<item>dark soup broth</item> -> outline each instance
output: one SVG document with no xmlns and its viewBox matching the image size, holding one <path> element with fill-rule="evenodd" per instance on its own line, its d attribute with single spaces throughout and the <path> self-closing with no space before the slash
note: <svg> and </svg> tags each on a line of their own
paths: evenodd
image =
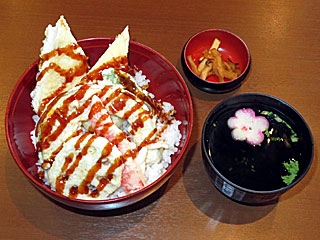
<svg viewBox="0 0 320 240">
<path fill-rule="evenodd" d="M 255 117 L 262 116 L 269 121 L 269 126 L 267 130 L 263 132 L 264 137 L 261 143 L 254 145 L 244 141 L 235 140 L 231 134 L 232 130 L 227 123 L 229 118 L 235 116 L 236 111 L 242 108 L 228 108 L 218 113 L 219 116 L 215 116 L 215 120 L 211 129 L 209 140 L 209 154 L 217 170 L 230 181 L 239 186 L 253 190 L 262 191 L 269 191 L 281 188 L 286 186 L 299 177 L 301 173 L 301 163 L 303 158 L 304 146 L 302 136 L 295 125 L 284 115 L 274 109 L 263 106 L 257 107 L 250 106 L 248 107 L 244 106 L 245 109 L 252 109 L 255 113 Z"/>
</svg>

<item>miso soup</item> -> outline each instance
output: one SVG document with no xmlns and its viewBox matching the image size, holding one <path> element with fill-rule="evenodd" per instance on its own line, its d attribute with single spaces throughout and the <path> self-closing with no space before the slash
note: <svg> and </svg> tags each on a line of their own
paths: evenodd
<svg viewBox="0 0 320 240">
<path fill-rule="evenodd" d="M 227 123 L 229 118 L 235 116 L 236 111 L 242 108 L 230 108 L 220 112 L 213 124 L 210 131 L 209 143 L 209 156 L 219 172 L 232 182 L 242 187 L 253 190 L 264 191 L 274 190 L 286 186 L 296 179 L 301 175 L 301 163 L 303 166 L 304 150 L 303 137 L 293 122 L 284 115 L 274 109 L 263 106 L 258 107 L 248 106 L 242 107 L 254 110 L 255 116 L 262 116 L 267 119 L 269 124 L 267 130 L 263 132 L 264 137 L 261 143 L 254 145 L 247 142 L 234 139 L 231 134 L 232 130 Z M 289 163 L 296 167 L 293 170 L 294 174 L 290 173 L 287 168 Z"/>
</svg>

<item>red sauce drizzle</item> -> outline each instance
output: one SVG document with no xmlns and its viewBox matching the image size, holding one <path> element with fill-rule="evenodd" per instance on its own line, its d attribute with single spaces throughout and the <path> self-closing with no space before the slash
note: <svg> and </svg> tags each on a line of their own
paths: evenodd
<svg viewBox="0 0 320 240">
<path fill-rule="evenodd" d="M 134 158 L 136 157 L 138 153 L 138 149 L 137 148 L 135 149 L 130 149 L 126 151 L 123 155 L 123 156 L 125 160 L 125 161 L 129 158 Z"/>
</svg>

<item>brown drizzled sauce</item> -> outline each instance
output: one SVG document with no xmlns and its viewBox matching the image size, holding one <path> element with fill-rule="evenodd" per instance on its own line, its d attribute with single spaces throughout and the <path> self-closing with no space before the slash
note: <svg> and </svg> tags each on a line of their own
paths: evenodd
<svg viewBox="0 0 320 240">
<path fill-rule="evenodd" d="M 60 145 L 56 150 L 52 152 L 51 156 L 43 162 L 42 167 L 43 169 L 47 169 L 51 168 L 52 164 L 54 161 L 57 154 L 62 150 L 63 146 L 64 145 Z M 71 134 L 66 140 L 65 142 L 69 141 L 72 138 L 77 136 L 82 133 L 82 130 L 81 129 L 77 131 L 76 132 Z"/>
<path fill-rule="evenodd" d="M 74 154 L 72 151 L 65 159 L 65 161 L 61 169 L 61 172 L 65 172 L 69 165 L 72 161 L 73 160 Z"/>
<path fill-rule="evenodd" d="M 107 63 L 103 64 L 98 68 L 91 71 L 85 76 L 82 79 L 82 83 L 86 83 L 91 82 L 97 80 L 101 80 L 103 79 L 102 75 L 102 71 L 105 69 L 109 68 L 113 68 L 116 70 L 121 70 L 125 72 L 130 72 L 131 70 L 129 67 L 128 62 L 128 58 L 126 57 L 120 57 L 122 56 L 115 58 Z"/>
<path fill-rule="evenodd" d="M 42 122 L 40 126 L 36 129 L 38 130 L 41 129 L 41 137 L 37 145 L 38 151 L 42 151 L 50 147 L 50 143 L 56 140 L 60 135 L 70 121 L 81 115 L 84 111 L 91 103 L 92 96 L 85 101 L 76 111 L 72 112 L 72 114 L 68 115 L 68 109 L 70 103 L 76 100 L 81 100 L 84 96 L 86 92 L 90 87 L 89 85 L 82 85 L 75 93 L 64 100 L 61 107 L 57 108 L 46 120 L 46 122 Z M 106 86 L 96 94 L 100 97 L 106 94 L 110 86 Z M 53 127 L 56 121 L 58 121 L 60 125 L 52 132 Z M 43 113 L 39 122 L 42 120 L 43 121 L 45 117 Z M 47 115 L 51 111 L 48 109 Z"/>
<path fill-rule="evenodd" d="M 123 156 L 120 156 L 114 160 L 114 162 L 109 168 L 105 174 L 105 177 L 101 178 L 97 187 L 97 191 L 102 191 L 107 184 L 113 179 L 113 174 L 116 169 L 122 165 L 125 161 Z"/>
<path fill-rule="evenodd" d="M 62 194 L 63 192 L 66 181 L 68 180 L 70 175 L 73 174 L 73 173 L 78 166 L 82 157 L 83 156 L 87 154 L 88 149 L 91 145 L 93 142 L 98 136 L 94 135 L 91 135 L 91 137 L 83 148 L 81 152 L 77 154 L 77 155 L 71 166 L 68 168 L 65 166 L 61 167 L 63 168 L 67 168 L 64 172 L 57 177 L 56 182 L 56 192 Z M 78 149 L 80 148 L 80 145 L 84 140 L 90 133 L 84 133 L 78 140 L 75 145 L 75 148 Z M 70 160 L 70 155 L 66 157 L 66 161 L 69 161 L 71 162 L 73 158 L 73 156 L 71 160 L 71 161 Z"/>
<path fill-rule="evenodd" d="M 136 99 L 136 98 L 140 99 L 144 102 L 145 102 L 151 107 L 155 114 L 159 115 L 162 111 L 162 109 L 161 104 L 158 103 L 148 96 L 141 92 L 139 88 L 137 88 L 136 84 L 125 74 L 122 73 L 118 71 L 115 71 L 119 78 L 120 78 L 120 82 L 122 86 L 123 85 L 125 89 L 129 91 L 130 92 L 125 94 L 129 94 L 132 93 L 131 96 L 131 98 Z"/>
<path fill-rule="evenodd" d="M 74 186 L 70 189 L 69 196 L 69 197 L 74 198 L 76 198 L 78 194 L 88 194 L 89 192 L 89 185 L 94 178 L 97 172 L 101 169 L 102 165 L 102 160 L 107 157 L 111 153 L 113 146 L 113 144 L 109 142 L 110 143 L 106 144 L 99 159 L 89 170 L 85 178 L 84 178 L 79 186 Z M 98 197 L 99 195 L 99 191 L 100 190 L 96 189 L 90 192 L 91 197 Z"/>
<path fill-rule="evenodd" d="M 149 105 L 153 110 L 155 114 L 159 114 L 163 111 L 162 110 L 161 104 L 157 103 L 153 99 L 146 95 L 138 89 L 136 85 L 129 77 L 126 73 L 127 73 L 133 76 L 135 75 L 135 70 L 128 65 L 128 59 L 129 58 L 120 56 L 120 57 L 115 58 L 111 61 L 102 65 L 98 68 L 92 71 L 88 74 L 82 79 L 82 82 L 91 82 L 97 80 L 101 80 L 103 79 L 102 75 L 102 71 L 108 68 L 114 68 L 116 73 L 120 80 L 121 85 L 127 90 L 132 93 L 132 94 L 135 98 L 137 97 L 145 102 L 149 104 Z M 119 71 L 121 70 L 122 72 Z"/>
<path fill-rule="evenodd" d="M 128 66 L 128 59 L 125 57 L 119 57 L 95 70 L 91 72 L 81 80 L 82 84 L 97 80 L 102 80 L 102 70 L 111 67 L 115 69 L 121 83 L 129 92 L 125 92 L 120 88 L 116 89 L 103 103 L 105 105 L 114 100 L 110 105 L 109 109 L 113 114 L 123 109 L 128 99 L 137 99 L 136 104 L 128 111 L 123 115 L 126 120 L 136 111 L 142 107 L 143 103 L 140 99 L 149 104 L 152 108 L 154 114 L 156 114 L 168 123 L 161 130 L 153 129 L 140 145 L 135 149 L 128 150 L 125 154 L 115 159 L 104 175 L 105 177 L 100 178 L 99 183 L 96 189 L 91 189 L 90 197 L 98 197 L 100 192 L 113 178 L 114 171 L 124 163 L 129 158 L 135 158 L 140 150 L 147 145 L 154 143 L 158 140 L 154 135 L 160 136 L 168 126 L 169 122 L 167 114 L 162 114 L 162 109 L 161 105 L 141 92 L 129 78 L 126 74 L 121 73 L 119 70 L 132 74 L 133 69 Z M 88 85 L 81 85 L 78 91 L 64 100 L 62 106 L 58 108 L 48 117 L 51 109 L 59 100 L 64 95 L 63 91 L 64 87 L 59 88 L 55 94 L 51 99 L 44 99 L 41 112 L 49 101 L 50 103 L 46 110 L 42 115 L 36 130 L 36 135 L 38 135 L 38 131 L 41 130 L 41 137 L 37 145 L 37 150 L 42 151 L 49 148 L 51 142 L 56 140 L 71 120 L 81 115 L 84 111 L 91 103 L 91 97 L 84 102 L 77 110 L 70 115 L 67 115 L 69 104 L 75 100 L 81 100 L 90 86 Z M 127 136 L 124 134 L 119 134 L 113 141 L 105 146 L 101 156 L 94 166 L 90 169 L 80 185 L 71 187 L 69 193 L 69 197 L 76 198 L 78 194 L 89 194 L 90 191 L 89 186 L 96 174 L 102 167 L 102 160 L 108 156 L 112 150 L 113 144 L 117 145 Z M 69 177 L 74 171 L 79 164 L 83 156 L 87 154 L 87 150 L 98 136 L 92 135 L 80 153 L 75 158 L 73 164 L 69 167 L 74 158 L 72 152 L 67 156 L 61 170 L 62 174 L 56 179 L 56 191 L 62 195 L 65 184 Z M 80 76 L 87 71 L 88 66 L 80 66 L 75 70 L 71 72 L 64 71 L 51 63 L 49 67 L 55 69 L 58 73 L 66 78 L 66 83 L 72 81 L 73 77 Z M 144 121 L 153 116 L 150 111 L 144 110 L 139 113 L 139 117 L 132 125 L 132 133 L 136 132 L 139 128 L 144 128 Z M 60 49 L 53 53 L 42 56 L 42 61 L 46 61 L 56 54 L 61 55 L 63 53 L 73 58 L 81 57 L 76 54 L 72 55 L 73 51 L 77 46 L 70 46 L 70 48 Z M 51 166 L 55 157 L 61 150 L 63 146 L 62 144 L 59 148 L 54 151 L 49 159 L 45 161 Z M 84 133 L 78 140 L 75 146 L 76 150 L 80 148 L 80 143 L 86 138 L 89 133 Z M 100 98 L 104 96 L 109 88 L 107 85 L 101 91 L 96 94 Z M 57 121 L 61 124 L 52 132 L 53 127 Z M 69 139 L 82 133 L 82 131 L 79 131 L 73 135 L 71 135 Z M 58 96 L 52 101 L 51 101 L 54 96 Z M 107 131 L 107 127 L 101 131 Z M 43 76 L 38 77 L 39 81 Z M 47 117 L 46 122 L 42 121 Z M 84 59 L 78 59 L 83 61 Z"/>
<path fill-rule="evenodd" d="M 48 71 L 52 70 L 56 72 L 61 76 L 65 78 L 65 80 L 62 85 L 57 89 L 49 96 L 41 101 L 37 114 L 40 116 L 43 111 L 48 103 L 59 94 L 65 90 L 67 83 L 72 82 L 75 77 L 79 77 L 86 73 L 88 69 L 88 58 L 80 53 L 75 52 L 80 46 L 74 43 L 62 48 L 55 49 L 48 53 L 42 55 L 40 61 L 39 65 L 41 66 L 44 62 L 56 56 L 59 56 L 63 54 L 75 60 L 79 61 L 79 64 L 73 68 L 68 69 L 64 69 L 60 67 L 60 66 L 53 62 L 49 64 L 49 66 L 42 70 L 37 78 L 37 81 L 40 81 Z"/>
</svg>

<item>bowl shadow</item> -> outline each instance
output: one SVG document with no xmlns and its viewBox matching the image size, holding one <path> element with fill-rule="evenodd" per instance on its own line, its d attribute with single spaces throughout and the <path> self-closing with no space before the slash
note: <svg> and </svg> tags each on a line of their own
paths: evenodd
<svg viewBox="0 0 320 240">
<path fill-rule="evenodd" d="M 258 206 L 251 206 L 238 203 L 226 197 L 220 193 L 210 181 L 203 165 L 200 146 L 202 141 L 197 141 L 190 149 L 187 153 L 183 168 L 183 181 L 187 193 L 194 205 L 203 213 L 214 220 L 225 223 L 239 225 L 255 222 L 269 214 L 276 206 L 276 202 L 268 205 Z"/>
<path fill-rule="evenodd" d="M 173 183 L 168 184 L 170 180 L 148 197 L 132 205 L 118 209 L 101 211 L 90 211 L 73 208 L 62 204 L 50 199 L 33 187 L 15 164 L 8 149 L 5 156 L 5 175 L 7 188 L 11 202 L 23 217 L 32 225 L 36 228 L 52 236 L 56 236 L 62 239 L 103 239 L 116 236 L 134 227 L 142 221 L 145 217 L 149 215 L 152 210 L 158 203 L 161 196 L 165 194 Z M 71 233 L 69 229 L 79 229 Z"/>
<path fill-rule="evenodd" d="M 157 202 L 161 197 L 167 190 L 168 182 L 166 182 L 166 183 L 153 193 L 147 197 L 131 205 L 116 209 L 104 210 L 100 210 L 94 211 L 76 208 L 63 204 L 52 199 L 41 193 L 44 197 L 53 202 L 57 205 L 69 211 L 71 211 L 78 214 L 90 216 L 101 217 L 108 217 L 125 215 L 139 210 L 148 206 L 155 202 Z"/>
</svg>

